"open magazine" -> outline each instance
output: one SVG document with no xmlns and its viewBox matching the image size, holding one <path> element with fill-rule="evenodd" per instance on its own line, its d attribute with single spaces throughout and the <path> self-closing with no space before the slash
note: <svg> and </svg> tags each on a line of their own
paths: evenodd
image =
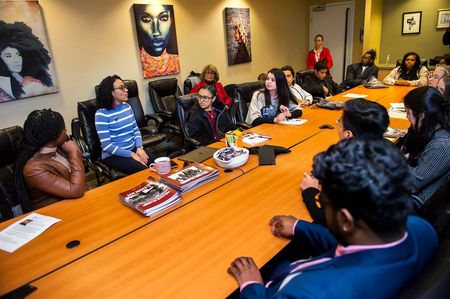
<svg viewBox="0 0 450 299">
<path fill-rule="evenodd" d="M 126 205 L 131 207 L 149 217 L 153 216 L 171 207 L 182 200 L 182 198 L 178 192 L 169 186 L 157 181 L 150 176 L 146 181 L 135 187 L 119 194 L 121 201 Z"/>
<path fill-rule="evenodd" d="M 212 167 L 199 163 L 194 163 L 189 165 L 181 170 L 177 172 L 165 175 L 162 175 L 160 181 L 165 184 L 182 193 L 182 194 L 194 189 L 204 184 L 217 178 L 219 174 L 218 170 Z"/>
</svg>

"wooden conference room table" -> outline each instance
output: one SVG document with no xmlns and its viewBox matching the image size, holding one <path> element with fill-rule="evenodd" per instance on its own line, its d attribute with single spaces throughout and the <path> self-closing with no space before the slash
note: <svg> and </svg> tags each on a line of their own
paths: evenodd
<svg viewBox="0 0 450 299">
<path fill-rule="evenodd" d="M 60 275 L 64 276 L 66 272 L 77 268 L 84 261 L 94 262 L 104 254 L 109 257 L 114 256 L 113 260 L 118 256 L 122 256 L 125 251 L 116 252 L 115 245 L 119 240 L 124 247 L 135 248 L 136 246 L 129 246 L 125 244 L 142 235 L 146 236 L 147 232 L 160 229 L 167 231 L 161 234 L 157 233 L 150 238 L 153 245 L 155 235 L 162 238 L 160 242 L 168 242 L 162 248 L 172 248 L 183 252 L 187 249 L 177 246 L 185 243 L 177 243 L 184 238 L 173 238 L 169 237 L 177 234 L 171 224 L 167 228 L 165 223 L 170 223 L 177 221 L 180 213 L 187 219 L 178 221 L 186 226 L 188 222 L 194 222 L 185 228 L 193 229 L 193 225 L 197 225 L 196 230 L 203 231 L 203 223 L 195 220 L 200 217 L 214 218 L 209 214 L 212 203 L 223 198 L 234 198 L 235 190 L 239 190 L 239 203 L 247 200 L 259 202 L 257 195 L 261 194 L 247 189 L 247 185 L 259 189 L 269 197 L 272 190 L 277 190 L 273 185 L 262 178 L 281 183 L 285 188 L 278 188 L 283 191 L 283 196 L 275 195 L 277 200 L 285 197 L 292 200 L 288 209 L 279 211 L 279 213 L 291 213 L 304 219 L 309 217 L 299 199 L 300 193 L 298 187 L 300 174 L 304 171 L 309 171 L 311 166 L 311 159 L 314 154 L 320 151 L 317 147 L 309 150 L 310 156 L 303 155 L 304 160 L 301 164 L 297 159 L 295 163 L 282 163 L 287 155 L 283 155 L 277 158 L 277 167 L 257 167 L 253 165 L 242 172 L 247 174 L 243 176 L 239 171 L 228 174 L 221 173 L 220 180 L 225 176 L 227 184 L 221 184 L 219 188 L 214 188 L 209 184 L 203 187 L 214 189 L 210 192 L 205 192 L 202 187 L 191 193 L 185 194 L 182 204 L 197 199 L 195 202 L 180 209 L 173 208 L 171 213 L 166 217 L 146 218 L 121 205 L 117 198 L 117 193 L 136 185 L 144 179 L 148 174 L 138 174 L 128 177 L 128 181 L 118 181 L 93 190 L 98 190 L 96 194 L 92 196 L 89 205 L 80 203 L 84 200 L 66 201 L 45 208 L 38 212 L 64 219 L 62 221 L 12 255 L 0 252 L 0 268 L 9 270 L 2 272 L 0 282 L 0 294 L 13 289 L 61 267 L 63 268 L 43 278 L 32 283 L 40 289 L 34 294 L 38 296 L 43 295 L 47 288 L 46 283 L 52 285 L 52 278 Z M 290 128 L 291 134 L 286 134 L 287 130 L 279 130 L 280 125 L 266 125 L 250 130 L 274 137 L 270 142 L 287 147 L 301 148 L 302 144 L 310 144 L 313 140 L 312 136 L 319 138 L 323 134 L 329 134 L 332 130 L 318 130 L 317 126 L 325 122 L 332 123 L 338 118 L 341 112 L 322 110 L 304 109 L 304 115 L 309 121 L 301 127 Z M 259 255 L 260 249 L 253 254 L 261 266 L 286 243 L 279 241 L 275 250 L 272 246 L 274 241 L 270 234 L 256 242 L 250 242 L 270 249 L 270 255 L 263 251 Z M 273 205 L 266 205 L 269 210 L 259 219 L 259 223 L 266 223 L 271 216 L 278 213 L 279 204 Z M 67 242 L 74 239 L 82 240 L 82 245 L 74 251 L 67 250 L 64 246 Z M 91 277 L 97 270 L 95 265 L 91 265 L 91 271 L 81 271 L 73 282 L 76 286 L 80 277 Z M 190 263 L 195 260 L 200 262 L 198 255 L 195 259 L 187 256 L 185 260 L 178 259 L 182 265 L 186 260 L 190 269 L 199 265 Z M 227 285 L 224 289 L 226 293 L 235 286 L 225 272 L 223 274 L 228 278 Z M 242 240 L 236 243 L 237 248 L 243 248 L 244 239 L 239 239 L 239 235 L 233 235 L 232 240 Z M 156 258 L 148 264 L 146 269 L 153 265 L 159 268 L 160 259 Z M 188 208 L 190 212 L 194 207 L 198 210 L 189 217 L 183 211 Z M 217 246 L 215 251 L 207 251 L 211 254 L 203 256 L 214 259 L 214 252 L 221 252 L 216 249 L 223 247 Z M 244 252 L 231 252 L 235 255 L 225 262 L 229 263 L 231 259 L 239 255 L 248 255 Z M 67 294 L 72 294 L 71 289 L 65 286 L 59 289 Z M 281 179 L 285 173 L 292 173 L 292 180 Z M 324 142 L 331 144 L 337 140 L 326 137 Z M 232 200 L 226 210 L 234 210 L 238 213 L 234 208 Z M 203 240 L 196 235 L 194 241 L 204 244 Z M 128 261 L 127 268 L 134 268 L 133 262 Z M 110 198 L 102 202 L 96 202 L 97 198 Z M 227 223 L 226 228 L 230 225 L 219 216 L 221 224 Z M 254 184 L 262 181 L 264 186 L 270 189 L 261 188 L 260 184 Z M 125 276 L 134 281 L 135 278 L 126 274 Z M 277 131 L 284 136 L 278 139 Z M 201 202 L 206 202 L 205 207 L 199 206 Z M 161 286 L 171 289 L 170 284 Z M 245 223 L 249 223 L 243 218 L 238 218 Z M 251 230 L 256 237 L 261 235 Z M 51 246 L 40 246 L 47 243 L 52 244 Z M 19 258 L 13 256 L 20 251 Z M 267 174 L 267 168 L 274 169 Z M 123 270 L 114 274 L 120 276 Z M 232 180 L 238 176 L 242 176 L 238 180 Z M 377 100 L 383 98 L 377 94 Z M 219 201 L 224 205 L 228 201 Z M 222 262 L 223 271 L 227 271 Z M 294 135 L 291 130 L 298 130 Z M 229 238 L 225 243 L 232 243 Z M 74 260 L 73 265 L 66 265 Z M 163 226 L 155 227 L 156 223 Z M 191 195 L 191 200 L 185 197 Z M 1 229 L 8 224 L 2 224 Z M 186 282 L 195 279 L 191 277 Z M 93 294 L 90 291 L 83 294 Z M 231 216 L 230 220 L 237 221 Z M 246 188 L 239 188 L 245 184 Z M 238 205 L 239 210 L 244 209 Z M 120 284 L 119 288 L 126 286 Z M 96 278 L 101 280 L 101 275 Z M 133 184 L 129 178 L 133 178 Z M 82 214 L 88 214 L 88 218 Z M 249 210 L 253 209 L 251 204 Z M 150 250 L 157 250 L 156 247 Z M 133 292 L 140 292 L 138 289 Z M 218 224 L 213 227 L 218 228 Z M 236 226 L 247 230 L 241 226 Z M 208 230 L 208 234 L 213 233 Z M 167 256 L 167 260 L 172 259 Z M 216 212 L 220 210 L 211 210 Z M 153 223 L 147 226 L 149 222 Z M 108 261 L 105 265 L 109 265 Z M 190 291 L 198 289 L 194 288 Z"/>
</svg>

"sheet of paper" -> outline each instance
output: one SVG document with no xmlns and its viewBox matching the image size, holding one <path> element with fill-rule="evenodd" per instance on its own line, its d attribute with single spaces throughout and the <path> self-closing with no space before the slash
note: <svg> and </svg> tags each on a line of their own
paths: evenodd
<svg viewBox="0 0 450 299">
<path fill-rule="evenodd" d="M 31 214 L 23 218 L 12 224 L 0 232 L 0 249 L 11 253 L 35 238 L 51 226 L 61 220 L 56 218 L 35 213 L 31 213 Z"/>
<path fill-rule="evenodd" d="M 391 108 L 388 111 L 389 117 L 393 118 L 402 119 L 407 119 L 406 115 L 406 111 L 402 111 Z"/>
<path fill-rule="evenodd" d="M 247 144 L 255 145 L 266 141 L 271 139 L 271 137 L 270 136 L 266 136 L 255 133 L 250 133 L 252 132 L 248 133 L 247 133 L 242 136 L 242 141 Z"/>
<path fill-rule="evenodd" d="M 359 94 L 349 93 L 345 95 L 342 97 L 353 98 L 365 98 L 369 95 L 363 94 Z"/>
<path fill-rule="evenodd" d="M 307 122 L 307 120 L 305 119 L 291 119 L 287 120 L 284 121 L 278 123 L 280 124 L 287 125 L 296 125 L 298 126 L 303 124 Z"/>
<path fill-rule="evenodd" d="M 404 104 L 405 103 L 390 103 L 390 106 L 394 109 L 400 110 L 404 110 L 405 109 Z"/>
</svg>

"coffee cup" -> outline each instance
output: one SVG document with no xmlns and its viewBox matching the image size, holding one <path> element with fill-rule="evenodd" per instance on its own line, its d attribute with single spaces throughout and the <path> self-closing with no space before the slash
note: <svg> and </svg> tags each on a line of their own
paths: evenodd
<svg viewBox="0 0 450 299">
<path fill-rule="evenodd" d="M 150 169 L 151 170 L 156 172 L 160 175 L 164 175 L 170 173 L 171 169 L 170 157 L 161 157 L 156 159 L 155 159 L 153 163 L 151 163 L 149 167 Z"/>
</svg>

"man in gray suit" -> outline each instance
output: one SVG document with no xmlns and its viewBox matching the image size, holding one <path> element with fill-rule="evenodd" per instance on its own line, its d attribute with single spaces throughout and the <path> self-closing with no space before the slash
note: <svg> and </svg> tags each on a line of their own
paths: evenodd
<svg viewBox="0 0 450 299">
<path fill-rule="evenodd" d="M 376 51 L 372 49 L 366 52 L 365 52 L 361 59 L 361 62 L 359 63 L 352 64 L 347 67 L 346 78 L 343 83 L 343 85 L 346 89 L 354 87 L 360 85 L 362 81 L 366 80 L 372 76 L 377 78 L 378 74 L 378 67 L 374 63 L 376 56 Z"/>
</svg>

